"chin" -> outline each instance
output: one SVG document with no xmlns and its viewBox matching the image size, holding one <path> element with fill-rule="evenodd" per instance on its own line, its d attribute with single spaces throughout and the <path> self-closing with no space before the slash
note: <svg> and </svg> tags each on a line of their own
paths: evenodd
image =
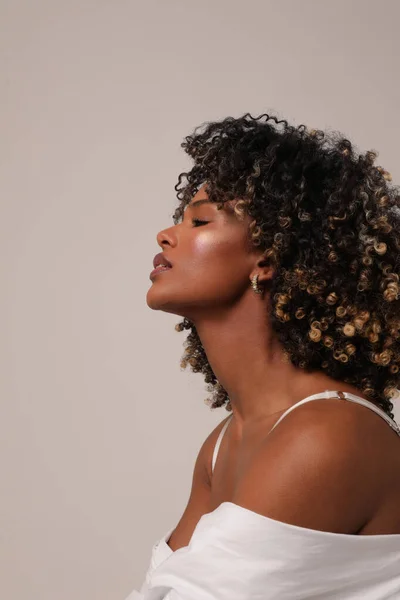
<svg viewBox="0 0 400 600">
<path fill-rule="evenodd" d="M 153 285 L 148 291 L 146 297 L 146 302 L 148 307 L 153 310 L 157 310 L 166 312 L 174 314 L 179 314 L 179 310 L 177 311 L 176 303 L 171 302 L 170 294 L 164 293 L 160 290 L 157 290 Z"/>
<path fill-rule="evenodd" d="M 150 288 L 146 296 L 146 302 L 148 307 L 153 310 L 162 310 L 163 308 L 163 304 L 165 304 L 162 299 L 162 295 L 159 294 L 154 291 L 153 288 Z"/>
<path fill-rule="evenodd" d="M 193 301 L 186 303 L 182 301 L 182 298 L 173 300 L 171 298 L 171 294 L 168 295 L 154 289 L 151 287 L 147 294 L 146 299 L 147 306 L 151 309 L 164 312 L 175 315 L 181 318 L 187 318 L 192 321 L 194 321 L 196 311 L 195 307 L 198 303 Z"/>
</svg>

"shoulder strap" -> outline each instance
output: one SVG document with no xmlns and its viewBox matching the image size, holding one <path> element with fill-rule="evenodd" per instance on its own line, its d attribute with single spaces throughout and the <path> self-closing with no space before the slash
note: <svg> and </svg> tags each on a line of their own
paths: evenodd
<svg viewBox="0 0 400 600">
<path fill-rule="evenodd" d="M 292 406 L 284 412 L 271 429 L 269 433 L 277 426 L 284 417 L 297 407 L 309 401 L 321 399 L 334 399 L 347 400 L 364 406 L 370 409 L 383 418 L 396 433 L 400 436 L 400 426 L 380 408 L 373 403 L 351 393 L 338 391 L 326 390 L 326 391 L 306 397 Z"/>
<path fill-rule="evenodd" d="M 326 391 L 309 396 L 301 400 L 290 407 L 280 416 L 269 432 L 269 433 L 281 422 L 284 417 L 297 407 L 310 401 L 322 399 L 335 399 L 346 400 L 360 404 L 370 409 L 383 418 L 396 433 L 400 436 L 400 428 L 396 421 L 390 417 L 380 408 L 373 403 L 351 393 L 331 390 L 326 390 Z M 227 420 L 220 432 L 214 449 L 212 463 L 212 471 L 213 473 L 221 442 L 224 434 L 233 416 L 233 413 Z"/>
<path fill-rule="evenodd" d="M 216 462 L 219 449 L 223 436 L 233 416 L 233 413 L 226 421 L 220 432 L 215 445 L 213 454 L 212 465 L 212 473 L 214 470 L 215 464 Z"/>
</svg>

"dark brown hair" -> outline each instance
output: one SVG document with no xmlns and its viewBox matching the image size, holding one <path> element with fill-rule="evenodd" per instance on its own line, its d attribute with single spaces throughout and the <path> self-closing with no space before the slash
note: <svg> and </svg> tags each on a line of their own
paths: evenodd
<svg viewBox="0 0 400 600">
<path fill-rule="evenodd" d="M 271 324 L 289 359 L 294 365 L 307 371 L 322 370 L 335 379 L 352 384 L 377 403 L 393 418 L 391 399 L 399 386 L 400 348 L 400 301 L 399 297 L 400 203 L 399 187 L 389 184 L 392 176 L 381 167 L 373 165 L 378 153 L 371 151 L 357 155 L 352 143 L 340 134 L 291 126 L 284 120 L 265 114 L 255 118 L 248 113 L 239 118 L 228 117 L 221 121 L 205 123 L 184 139 L 182 146 L 194 162 L 191 171 L 180 174 L 175 190 L 180 203 L 173 216 L 175 225 L 182 219 L 184 209 L 201 185 L 206 182 L 209 199 L 221 208 L 226 201 L 236 199 L 235 212 L 239 220 L 246 212 L 250 217 L 249 242 L 263 251 L 275 270 L 269 293 Z M 213 397 L 206 400 L 212 409 L 223 405 L 231 411 L 228 394 L 215 377 L 193 323 L 185 318 L 176 327 L 176 331 L 189 330 L 181 366 L 203 374 Z"/>
</svg>

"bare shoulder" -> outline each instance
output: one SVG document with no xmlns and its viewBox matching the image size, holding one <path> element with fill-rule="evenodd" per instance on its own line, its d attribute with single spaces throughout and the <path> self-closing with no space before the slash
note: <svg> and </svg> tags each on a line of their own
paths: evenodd
<svg viewBox="0 0 400 600">
<path fill-rule="evenodd" d="M 371 450 L 375 453 L 380 452 L 385 455 L 389 449 L 400 452 L 400 437 L 395 433 L 384 419 L 372 410 L 362 405 L 344 400 L 333 398 L 320 401 L 312 401 L 298 407 L 289 413 L 268 437 L 268 441 L 272 439 L 282 442 L 285 436 L 292 437 L 295 429 L 300 437 L 320 434 L 327 444 L 332 443 L 332 450 L 339 450 L 345 443 L 347 450 L 354 448 L 358 450 L 356 454 L 365 456 L 365 452 Z"/>
<path fill-rule="evenodd" d="M 373 517 L 390 483 L 389 470 L 393 473 L 393 465 L 386 466 L 391 459 L 388 455 L 389 450 L 397 447 L 397 464 L 399 464 L 400 438 L 379 415 L 360 405 L 335 399 L 316 402 L 308 402 L 291 411 L 265 439 L 251 459 L 250 463 L 236 490 L 234 502 L 253 511 L 276 520 L 307 528 L 340 533 L 356 533 Z"/>
</svg>

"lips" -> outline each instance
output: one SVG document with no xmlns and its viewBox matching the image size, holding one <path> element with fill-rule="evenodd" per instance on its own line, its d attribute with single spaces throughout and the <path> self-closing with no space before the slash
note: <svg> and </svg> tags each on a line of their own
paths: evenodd
<svg viewBox="0 0 400 600">
<path fill-rule="evenodd" d="M 164 273 L 169 271 L 172 268 L 164 265 L 160 265 L 154 269 L 153 270 L 150 274 L 150 278 L 152 281 L 154 277 L 159 274 L 164 272 Z"/>
<path fill-rule="evenodd" d="M 169 268 L 172 268 L 172 265 L 166 258 L 163 254 L 164 253 L 159 253 L 154 257 L 153 262 L 153 267 L 155 268 L 160 265 L 162 265 Z"/>
</svg>

